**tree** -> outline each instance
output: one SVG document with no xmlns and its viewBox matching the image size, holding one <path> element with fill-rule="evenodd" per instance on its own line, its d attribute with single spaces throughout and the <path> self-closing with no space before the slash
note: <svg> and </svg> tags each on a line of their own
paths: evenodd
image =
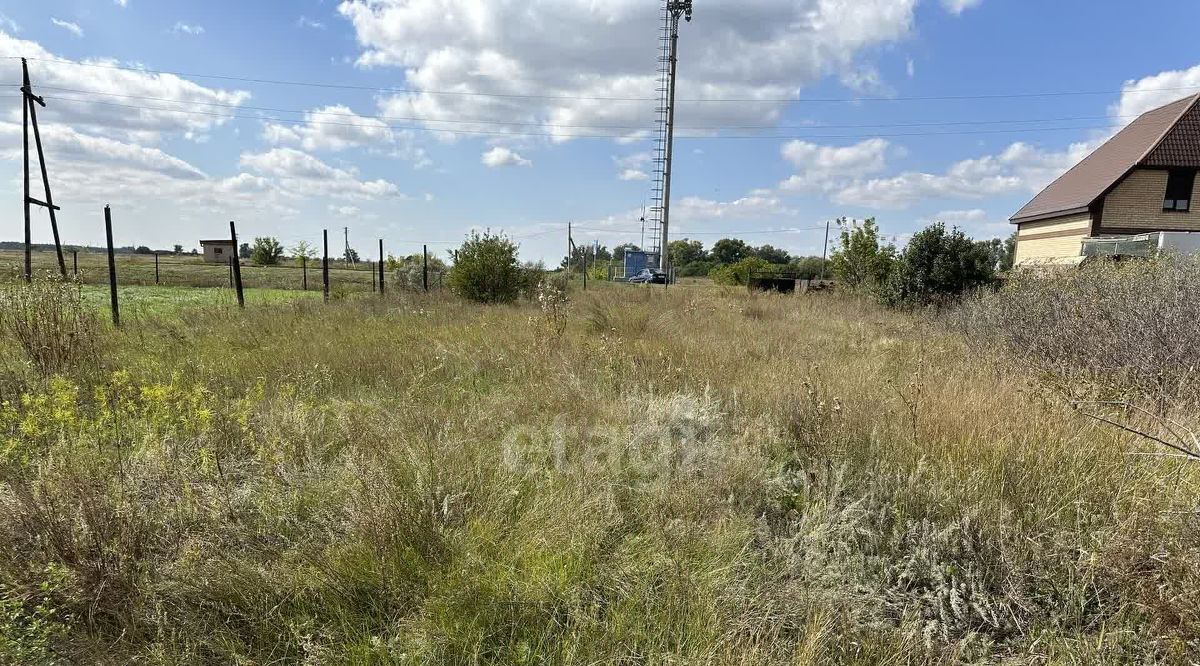
<svg viewBox="0 0 1200 666">
<path fill-rule="evenodd" d="M 921 305 L 949 299 L 988 283 L 993 279 L 995 267 L 993 254 L 989 250 L 989 244 L 974 242 L 959 229 L 953 227 L 949 232 L 940 221 L 916 233 L 900 255 L 881 295 L 884 303 L 891 305 Z"/>
<path fill-rule="evenodd" d="M 679 240 L 671 241 L 668 246 L 670 262 L 671 266 L 680 267 L 685 266 L 694 262 L 706 261 L 708 254 L 700 241 L 685 238 Z"/>
<path fill-rule="evenodd" d="M 243 259 L 249 259 L 251 255 L 251 248 L 249 243 L 242 242 L 239 247 L 239 257 Z"/>
<path fill-rule="evenodd" d="M 301 240 L 293 247 L 291 251 L 297 265 L 302 265 L 315 256 L 316 252 L 315 247 L 307 241 Z"/>
<path fill-rule="evenodd" d="M 837 248 L 830 257 L 829 266 L 830 272 L 841 282 L 853 289 L 875 287 L 883 284 L 886 280 L 895 257 L 895 248 L 890 244 L 882 246 L 874 218 L 870 218 L 860 223 L 841 218 L 837 222 L 840 229 Z"/>
<path fill-rule="evenodd" d="M 994 238 L 975 242 L 989 255 L 989 262 L 995 272 L 1004 272 L 1012 269 L 1015 260 L 1016 238 L 1015 232 L 1005 239 Z"/>
<path fill-rule="evenodd" d="M 573 272 L 581 272 L 585 265 L 590 268 L 594 262 L 608 262 L 612 257 L 612 252 L 602 245 L 595 249 L 592 245 L 577 245 L 572 251 L 570 259 L 570 264 Z M 565 268 L 568 260 L 564 257 L 560 262 L 560 267 Z"/>
<path fill-rule="evenodd" d="M 173 247 L 173 252 L 175 255 L 179 255 L 183 254 L 184 250 L 183 246 L 180 244 L 175 244 Z"/>
<path fill-rule="evenodd" d="M 426 264 L 425 256 L 419 252 L 404 257 L 389 256 L 386 263 L 387 271 L 393 275 L 394 281 L 399 288 L 418 290 L 424 288 L 425 271 L 427 267 L 431 281 L 436 281 L 437 275 L 446 271 L 447 265 L 443 260 L 434 255 L 430 255 Z"/>
<path fill-rule="evenodd" d="M 806 257 L 794 257 L 790 263 L 791 269 L 795 271 L 800 279 L 815 279 L 821 277 L 824 264 L 823 258 L 818 256 L 808 256 Z"/>
<path fill-rule="evenodd" d="M 752 249 L 743 241 L 739 239 L 726 239 L 719 240 L 714 244 L 710 253 L 713 260 L 723 264 L 731 264 L 753 255 Z"/>
<path fill-rule="evenodd" d="M 254 241 L 249 258 L 256 264 L 265 266 L 278 264 L 283 255 L 284 251 L 282 244 L 276 238 L 270 237 L 256 237 Z"/>
<path fill-rule="evenodd" d="M 481 234 L 477 231 L 471 233 L 459 249 L 452 252 L 453 264 L 448 281 L 451 290 L 459 296 L 481 303 L 507 303 L 516 300 L 523 284 L 523 272 L 518 262 L 518 247 L 513 241 L 503 236 L 486 231 Z"/>
<path fill-rule="evenodd" d="M 624 262 L 624 256 L 626 251 L 641 251 L 641 249 L 638 245 L 631 243 L 623 243 L 613 248 L 612 252 L 612 256 L 615 261 L 620 262 Z"/>
<path fill-rule="evenodd" d="M 359 255 L 354 248 L 346 248 L 343 257 L 344 261 L 351 264 L 357 264 L 360 260 Z"/>
<path fill-rule="evenodd" d="M 153 254 L 153 250 L 147 246 L 137 246 L 134 252 L 137 254 Z"/>
<path fill-rule="evenodd" d="M 791 260 L 789 253 L 784 250 L 774 247 L 768 244 L 763 245 L 753 249 L 753 255 L 766 261 L 772 264 L 788 264 Z"/>
</svg>

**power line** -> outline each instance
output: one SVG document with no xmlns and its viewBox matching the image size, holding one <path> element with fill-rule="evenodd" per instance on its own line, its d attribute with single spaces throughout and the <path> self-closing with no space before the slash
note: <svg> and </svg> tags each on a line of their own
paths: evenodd
<svg viewBox="0 0 1200 666">
<path fill-rule="evenodd" d="M 975 130 L 962 130 L 939 132 L 918 132 L 851 134 L 803 134 L 799 135 L 779 134 L 740 134 L 684 135 L 677 138 L 684 139 L 751 140 L 772 139 L 779 140 L 802 139 L 851 139 L 929 136 L 945 136 L 1106 129 L 1111 130 L 1112 126 L 1085 126 L 1049 127 L 1028 127 L 1005 129 Z M 185 115 L 275 122 L 285 124 L 353 127 L 369 129 L 379 129 L 379 125 L 305 119 L 242 115 L 233 113 L 208 112 L 197 110 L 148 108 L 144 106 L 55 96 L 44 97 L 60 101 L 100 105 Z M 417 126 L 399 126 L 387 125 L 387 129 L 472 135 L 562 138 L 611 139 L 629 138 L 629 133 L 594 133 L 590 134 L 535 132 L 514 132 L 483 130 L 436 128 Z"/>
<path fill-rule="evenodd" d="M 547 123 L 458 117 L 454 119 L 419 116 L 396 116 L 380 114 L 363 114 L 321 110 L 254 106 L 221 102 L 197 101 L 50 86 L 40 86 L 41 90 L 51 90 L 79 95 L 89 95 L 171 103 L 256 111 L 354 118 L 368 120 L 414 122 L 546 127 L 555 128 L 649 130 L 654 128 L 644 125 L 612 125 Z M 1016 124 L 1101 120 L 1135 118 L 1134 115 L 1060 117 L 1054 118 L 922 121 L 907 123 L 853 124 L 747 125 L 680 125 L 680 129 L 711 131 L 741 129 L 749 130 L 762 129 L 851 129 L 972 125 Z M 183 112 L 189 109 L 139 106 L 135 108 L 169 112 Z M 96 103 L 100 102 L 80 99 L 73 101 Z M 73 98 L 57 98 L 67 100 Z"/>
<path fill-rule="evenodd" d="M 377 87 L 357 85 L 191 73 L 124 66 L 108 63 L 91 63 L 51 58 L 26 57 L 29 61 L 47 62 L 74 66 L 112 69 L 146 74 L 165 75 L 187 78 L 199 78 L 263 84 L 369 91 L 373 92 L 531 99 L 648 102 L 659 101 L 654 97 L 632 97 L 498 93 L 415 89 L 398 87 Z M 811 103 L 849 103 L 875 101 L 883 102 L 979 100 L 1147 93 L 1186 90 L 1195 92 L 1200 89 L 1197 85 L 1173 87 L 1115 90 L 1084 90 L 973 94 L 958 94 L 910 96 L 802 97 L 798 96 L 778 97 L 680 98 L 677 102 L 702 103 L 788 103 L 792 102 Z M 7 59 L 18 59 L 22 56 L 2 56 Z"/>
</svg>

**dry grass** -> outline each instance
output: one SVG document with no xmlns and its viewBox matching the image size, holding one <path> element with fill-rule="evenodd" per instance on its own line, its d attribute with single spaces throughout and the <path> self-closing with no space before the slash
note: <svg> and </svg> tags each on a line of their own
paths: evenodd
<svg viewBox="0 0 1200 666">
<path fill-rule="evenodd" d="M 106 663 L 664 663 L 1183 662 L 1200 657 L 1200 539 L 1196 538 L 1197 473 L 1174 460 L 1124 455 L 1139 444 L 1084 419 L 1037 392 L 1024 369 L 973 353 L 961 339 L 848 297 L 785 297 L 695 288 L 573 293 L 563 334 L 547 336 L 538 304 L 488 308 L 428 297 L 187 314 L 109 333 L 113 359 L 101 379 L 30 380 L 24 400 L 0 410 L 0 650 L 10 660 Z"/>
</svg>

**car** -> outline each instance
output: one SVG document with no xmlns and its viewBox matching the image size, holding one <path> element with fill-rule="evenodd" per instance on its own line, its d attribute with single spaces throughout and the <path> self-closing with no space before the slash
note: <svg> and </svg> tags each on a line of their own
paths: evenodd
<svg viewBox="0 0 1200 666">
<path fill-rule="evenodd" d="M 665 272 L 649 269 L 643 269 L 638 273 L 628 278 L 627 282 L 633 284 L 665 284 L 667 281 L 667 276 Z"/>
</svg>

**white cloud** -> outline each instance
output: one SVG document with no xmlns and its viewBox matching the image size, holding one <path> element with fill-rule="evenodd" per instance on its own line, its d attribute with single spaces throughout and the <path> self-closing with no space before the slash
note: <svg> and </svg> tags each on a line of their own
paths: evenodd
<svg viewBox="0 0 1200 666">
<path fill-rule="evenodd" d="M 1021 142 L 1012 144 L 999 154 L 964 160 L 951 165 L 944 174 L 906 172 L 890 177 L 856 181 L 835 191 L 832 198 L 836 203 L 874 208 L 904 208 L 922 199 L 980 199 L 990 196 L 1018 192 L 1035 193 L 1084 157 L 1097 146 L 1094 142 L 1073 143 L 1064 151 L 1049 151 Z"/>
<path fill-rule="evenodd" d="M 396 185 L 381 179 L 366 181 L 360 180 L 354 170 L 334 167 L 305 152 L 290 148 L 276 148 L 263 153 L 243 153 L 240 158 L 240 166 L 263 176 L 275 179 L 284 190 L 298 197 L 317 196 L 352 199 L 372 199 L 401 196 Z"/>
<path fill-rule="evenodd" d="M 915 78 L 916 69 L 915 71 L 915 62 L 911 57 L 906 60 L 906 74 L 909 79 Z"/>
<path fill-rule="evenodd" d="M 205 30 L 203 26 L 199 25 L 188 24 L 181 21 L 175 24 L 171 30 L 172 32 L 177 34 L 200 35 L 204 34 Z"/>
<path fill-rule="evenodd" d="M 801 171 L 779 184 L 782 190 L 792 192 L 820 192 L 843 186 L 856 179 L 883 171 L 886 167 L 886 156 L 890 146 L 889 142 L 880 138 L 873 138 L 848 146 L 826 146 L 800 140 L 795 140 L 785 143 L 781 150 L 782 156 Z"/>
<path fill-rule="evenodd" d="M 617 178 L 623 181 L 643 181 L 651 178 L 648 172 L 652 157 L 650 151 L 644 151 L 622 156 L 614 156 L 613 160 L 618 169 Z"/>
<path fill-rule="evenodd" d="M 982 0 L 941 0 L 941 3 L 945 10 L 955 15 L 959 15 L 968 9 L 974 8 L 982 4 Z"/>
<path fill-rule="evenodd" d="M 128 0 L 114 0 L 114 4 L 118 5 L 119 7 L 123 8 L 127 7 L 128 3 Z"/>
<path fill-rule="evenodd" d="M 694 222 L 723 219 L 746 219 L 797 214 L 794 210 L 785 206 L 779 198 L 762 192 L 753 192 L 744 197 L 730 201 L 711 200 L 698 197 L 684 197 L 672 206 L 672 219 L 678 222 Z"/>
<path fill-rule="evenodd" d="M 584 130 L 563 125 L 590 126 L 603 125 L 649 129 L 654 121 L 654 104 L 644 101 L 655 93 L 655 75 L 649 66 L 657 55 L 658 7 L 642 0 L 562 0 L 532 4 L 515 2 L 463 2 L 459 0 L 343 0 L 337 11 L 352 23 L 362 50 L 357 61 L 359 67 L 402 67 L 409 86 L 424 92 L 389 97 L 384 110 L 390 115 L 485 121 L 460 125 L 459 129 L 515 130 L 541 126 L 562 141 Z M 680 98 L 728 98 L 775 99 L 797 95 L 800 89 L 827 75 L 863 71 L 856 59 L 879 45 L 906 38 L 910 34 L 917 0 L 796 0 L 782 5 L 775 0 L 713 0 L 697 8 L 697 20 L 685 26 L 681 46 L 688 65 L 680 72 Z M 770 123 L 777 120 L 785 103 L 708 104 L 680 101 L 679 127 Z M 627 129 L 628 136 L 644 136 L 645 130 Z M 636 98 L 640 100 L 586 99 L 582 97 Z M 450 96 L 427 91 L 459 92 Z"/>
<path fill-rule="evenodd" d="M 931 220 L 944 222 L 952 224 L 959 224 L 973 222 L 981 222 L 987 219 L 987 214 L 985 210 L 977 208 L 962 210 L 949 210 L 941 211 L 932 216 Z"/>
<path fill-rule="evenodd" d="M 0 29 L 11 33 L 15 33 L 20 31 L 19 25 L 9 17 L 1 13 L 0 14 Z"/>
<path fill-rule="evenodd" d="M 326 27 L 324 23 L 307 17 L 302 15 L 298 19 L 296 25 L 302 28 L 323 29 Z"/>
<path fill-rule="evenodd" d="M 83 94 L 58 90 L 45 91 L 47 107 L 39 112 L 39 118 L 71 126 L 79 130 L 142 143 L 157 143 L 165 135 L 202 134 L 227 122 L 250 97 L 248 92 L 209 88 L 172 74 L 158 74 L 114 68 L 116 61 L 105 59 L 71 61 L 47 50 L 36 42 L 17 38 L 0 31 L 0 56 L 25 56 L 30 58 L 30 69 L 35 91 L 41 86 L 83 91 Z M 0 58 L 0 80 L 20 80 L 20 61 L 12 58 Z M 129 98 L 114 95 L 155 98 L 154 102 L 145 102 L 137 112 L 118 105 L 129 103 Z M 19 109 L 12 109 L 6 117 L 15 121 L 20 115 Z M 204 115 L 188 113 L 197 109 L 206 110 Z"/>
<path fill-rule="evenodd" d="M 493 168 L 511 166 L 531 166 L 532 162 L 514 151 L 508 148 L 501 146 L 496 146 L 482 154 L 481 161 L 486 167 Z"/>
<path fill-rule="evenodd" d="M 337 151 L 355 147 L 389 148 L 396 138 L 388 124 L 379 119 L 358 115 L 345 105 L 332 105 L 305 112 L 305 125 L 290 126 L 269 122 L 264 128 L 264 138 L 272 144 L 296 144 L 309 151 L 325 150 Z"/>
<path fill-rule="evenodd" d="M 1123 125 L 1131 122 L 1137 115 L 1200 91 L 1200 64 L 1187 69 L 1167 71 L 1124 83 L 1119 101 L 1110 107 L 1110 111 Z"/>
<path fill-rule="evenodd" d="M 83 37 L 84 32 L 80 25 L 76 23 L 59 19 L 55 17 L 51 17 L 50 21 L 54 25 L 68 31 L 76 37 Z"/>
</svg>

